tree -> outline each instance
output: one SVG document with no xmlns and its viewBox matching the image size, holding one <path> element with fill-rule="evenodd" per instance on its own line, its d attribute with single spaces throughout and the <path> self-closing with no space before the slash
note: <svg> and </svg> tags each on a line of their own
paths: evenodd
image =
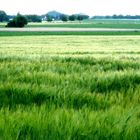
<svg viewBox="0 0 140 140">
<path fill-rule="evenodd" d="M 80 20 L 88 19 L 90 17 L 88 15 L 80 14 L 77 16 L 77 20 L 82 21 Z"/>
<path fill-rule="evenodd" d="M 6 13 L 5 12 L 0 10 L 0 22 L 7 21 L 8 21 L 8 17 Z"/>
<path fill-rule="evenodd" d="M 117 15 L 115 13 L 112 17 L 113 19 L 117 19 Z"/>
<path fill-rule="evenodd" d="M 61 20 L 65 22 L 68 21 L 68 16 L 64 14 L 61 15 Z"/>
<path fill-rule="evenodd" d="M 70 21 L 75 21 L 76 19 L 76 15 L 70 15 L 69 18 Z"/>
<path fill-rule="evenodd" d="M 46 18 L 47 16 L 47 21 L 50 22 L 54 19 L 49 15 L 47 13 Z"/>
<path fill-rule="evenodd" d="M 23 16 L 19 14 L 16 14 L 18 15 L 5 26 L 8 27 L 23 27 L 27 24 L 27 20 L 26 17 Z"/>
<path fill-rule="evenodd" d="M 81 21 L 82 19 L 83 21 L 83 16 L 82 15 L 78 15 L 77 18 L 77 20 Z"/>
<path fill-rule="evenodd" d="M 42 21 L 40 16 L 36 15 L 26 15 L 26 17 L 29 23 L 30 22 L 41 22 Z"/>
<path fill-rule="evenodd" d="M 85 14 L 82 15 L 83 19 L 89 19 L 89 16 L 87 15 L 83 15 Z"/>
</svg>

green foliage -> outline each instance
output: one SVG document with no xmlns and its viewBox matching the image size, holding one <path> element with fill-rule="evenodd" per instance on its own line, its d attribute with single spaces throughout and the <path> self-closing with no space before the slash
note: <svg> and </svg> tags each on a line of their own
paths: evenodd
<svg viewBox="0 0 140 140">
<path fill-rule="evenodd" d="M 88 19 L 90 17 L 88 15 L 78 14 L 77 16 L 77 20 L 81 21 L 85 19 Z"/>
<path fill-rule="evenodd" d="M 83 17 L 80 15 L 78 15 L 77 18 L 77 20 L 81 21 L 82 19 L 83 21 Z"/>
<path fill-rule="evenodd" d="M 30 22 L 41 22 L 41 17 L 37 15 L 26 15 L 27 21 Z"/>
<path fill-rule="evenodd" d="M 9 23 L 5 26 L 8 27 L 25 27 L 23 26 L 27 25 L 28 22 L 27 21 L 26 17 L 23 16 L 19 14 L 17 14 L 17 15 L 13 20 L 9 21 Z"/>
<path fill-rule="evenodd" d="M 69 18 L 70 21 L 75 21 L 76 19 L 76 15 L 70 15 Z"/>
<path fill-rule="evenodd" d="M 68 16 L 64 14 L 62 14 L 60 18 L 62 21 L 67 22 L 68 20 Z"/>
<path fill-rule="evenodd" d="M 94 16 L 91 18 L 96 19 L 126 19 L 124 20 L 128 19 L 130 20 L 134 19 L 138 19 L 139 20 L 140 19 L 140 15 L 114 15 L 110 16 L 108 15 L 106 16 Z"/>
<path fill-rule="evenodd" d="M 49 15 L 47 15 L 46 17 L 48 22 L 50 22 L 54 19 Z"/>
</svg>

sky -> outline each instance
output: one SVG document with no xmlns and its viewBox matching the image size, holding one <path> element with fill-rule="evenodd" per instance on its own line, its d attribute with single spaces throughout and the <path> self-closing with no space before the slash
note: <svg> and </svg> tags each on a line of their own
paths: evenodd
<svg viewBox="0 0 140 140">
<path fill-rule="evenodd" d="M 4 10 L 6 13 L 11 15 L 19 13 L 24 14 L 37 14 L 39 15 L 47 13 L 49 11 L 55 10 L 63 13 L 68 14 L 82 13 L 87 14 L 91 16 L 98 15 L 111 15 L 115 14 L 132 15 L 140 15 L 140 0 L 0 0 L 0 10 Z"/>
</svg>

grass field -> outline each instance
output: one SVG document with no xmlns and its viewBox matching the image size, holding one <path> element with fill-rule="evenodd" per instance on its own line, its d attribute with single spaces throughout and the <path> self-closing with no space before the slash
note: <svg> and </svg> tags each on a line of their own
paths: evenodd
<svg viewBox="0 0 140 140">
<path fill-rule="evenodd" d="M 10 32 L 4 31 L 0 31 L 0 37 L 9 36 L 9 37 L 14 36 L 38 36 L 43 35 L 47 36 L 45 35 L 49 36 L 47 35 L 57 36 L 55 35 L 60 36 L 64 35 L 67 36 L 71 35 L 76 36 L 82 36 L 80 35 L 89 36 L 104 36 L 102 35 L 108 36 L 112 35 L 114 36 L 118 36 L 118 35 L 122 36 L 126 35 L 124 36 L 129 35 L 127 36 L 134 35 L 138 36 L 140 35 L 140 31 L 85 31 L 87 32 L 83 31 L 27 31 L 29 32 L 21 31 L 8 31 Z"/>
<path fill-rule="evenodd" d="M 77 21 L 73 22 L 58 22 L 58 21 L 50 23 L 49 22 L 37 23 L 28 23 L 28 26 L 27 24 L 26 28 L 33 27 L 47 27 L 51 28 L 55 27 L 68 28 L 66 27 L 71 28 L 118 28 L 135 29 L 140 29 L 140 20 L 118 20 L 120 19 L 116 20 L 99 20 L 93 19 L 95 20 L 86 20 L 81 22 Z M 5 27 L 6 23 L 0 23 L 0 27 L 2 28 Z"/>
<path fill-rule="evenodd" d="M 72 36 L 49 36 L 42 35 L 32 36 L 1 36 L 0 39 L 0 139 L 5 140 L 67 140 L 121 140 L 139 140 L 140 138 L 140 36 Z"/>
<path fill-rule="evenodd" d="M 51 27 L 49 28 L 53 27 L 57 27 L 66 28 L 66 27 L 71 28 L 119 28 L 134 29 L 140 29 L 140 20 L 113 20 L 87 20 L 89 21 L 75 22 L 59 23 L 55 22 L 57 23 L 30 23 L 25 27 Z"/>
</svg>

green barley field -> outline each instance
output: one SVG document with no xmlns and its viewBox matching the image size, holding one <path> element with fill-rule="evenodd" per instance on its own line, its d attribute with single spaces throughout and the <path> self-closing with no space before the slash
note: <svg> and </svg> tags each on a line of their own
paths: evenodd
<svg viewBox="0 0 140 140">
<path fill-rule="evenodd" d="M 40 35 L 32 36 L 29 35 L 25 36 L 0 36 L 0 140 L 139 140 L 140 138 L 140 36 L 75 36 L 71 35 L 67 36 L 61 35 L 60 36 L 54 35 Z"/>
</svg>

